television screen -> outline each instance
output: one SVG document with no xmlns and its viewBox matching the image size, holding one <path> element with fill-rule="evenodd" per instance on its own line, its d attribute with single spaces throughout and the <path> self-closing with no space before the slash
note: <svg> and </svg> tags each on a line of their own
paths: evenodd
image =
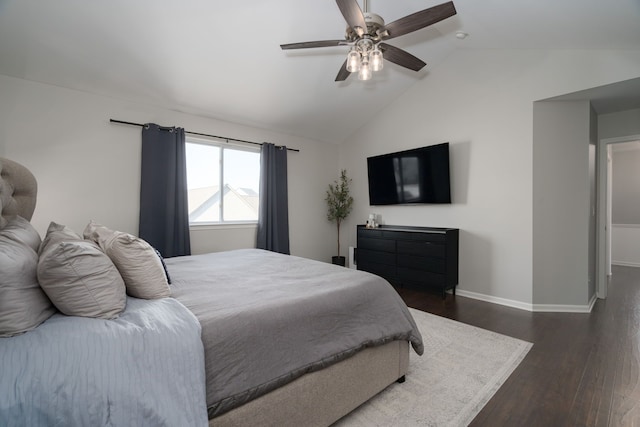
<svg viewBox="0 0 640 427">
<path fill-rule="evenodd" d="M 449 153 L 449 143 L 441 144 L 367 158 L 370 205 L 415 204 L 430 204 L 451 203 L 450 188 Z"/>
</svg>

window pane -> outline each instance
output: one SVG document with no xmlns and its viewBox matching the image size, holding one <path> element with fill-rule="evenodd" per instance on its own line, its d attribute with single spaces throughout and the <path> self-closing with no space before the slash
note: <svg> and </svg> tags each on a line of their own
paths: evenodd
<svg viewBox="0 0 640 427">
<path fill-rule="evenodd" d="M 220 222 L 220 148 L 215 146 L 201 144 L 187 143 L 186 148 L 187 178 L 188 191 L 189 221 L 191 223 Z"/>
<path fill-rule="evenodd" d="M 259 185 L 260 169 L 260 153 L 256 152 L 245 151 L 229 149 L 224 148 L 224 192 L 223 215 L 224 221 L 258 221 L 258 216 Z"/>
</svg>

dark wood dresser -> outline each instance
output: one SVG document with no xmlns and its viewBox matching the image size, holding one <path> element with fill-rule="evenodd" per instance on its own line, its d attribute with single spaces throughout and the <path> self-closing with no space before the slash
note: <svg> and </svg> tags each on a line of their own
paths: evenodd
<svg viewBox="0 0 640 427">
<path fill-rule="evenodd" d="M 422 288 L 438 288 L 445 299 L 447 290 L 452 289 L 455 296 L 455 287 L 458 283 L 458 257 L 459 229 L 449 228 L 441 228 L 398 226 L 387 225 L 376 228 L 367 228 L 363 225 L 357 225 L 357 244 L 356 261 L 358 269 L 376 274 L 386 279 L 394 285 Z"/>
</svg>

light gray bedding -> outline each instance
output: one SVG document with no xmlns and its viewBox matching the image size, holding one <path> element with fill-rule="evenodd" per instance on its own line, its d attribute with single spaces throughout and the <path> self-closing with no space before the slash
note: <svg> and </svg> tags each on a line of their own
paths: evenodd
<svg viewBox="0 0 640 427">
<path fill-rule="evenodd" d="M 127 297 L 127 307 L 118 319 L 110 320 L 68 316 L 56 314 L 32 331 L 9 338 L 0 338 L 0 426 L 207 426 L 204 375 L 204 352 L 200 337 L 201 329 L 196 317 L 179 302 L 171 298 L 148 301 Z"/>
<path fill-rule="evenodd" d="M 423 352 L 422 338 L 405 304 L 388 282 L 375 275 L 306 259 L 253 249 L 165 259 L 172 281 L 172 295 L 190 309 L 201 323 L 205 355 L 207 402 L 209 417 L 214 417 L 270 391 L 307 373 L 340 361 L 369 346 L 375 346 L 394 340 L 408 340 L 419 355 Z"/>
</svg>

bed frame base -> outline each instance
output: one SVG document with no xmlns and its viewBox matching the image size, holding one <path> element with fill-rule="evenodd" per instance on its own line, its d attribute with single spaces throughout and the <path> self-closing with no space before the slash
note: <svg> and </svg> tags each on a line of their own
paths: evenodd
<svg viewBox="0 0 640 427">
<path fill-rule="evenodd" d="M 329 426 L 396 381 L 401 382 L 408 369 L 409 357 L 409 344 L 405 341 L 394 341 L 382 346 L 365 349 L 352 357 L 322 370 L 305 375 L 288 384 L 209 421 L 209 427 L 244 426 Z"/>
</svg>

